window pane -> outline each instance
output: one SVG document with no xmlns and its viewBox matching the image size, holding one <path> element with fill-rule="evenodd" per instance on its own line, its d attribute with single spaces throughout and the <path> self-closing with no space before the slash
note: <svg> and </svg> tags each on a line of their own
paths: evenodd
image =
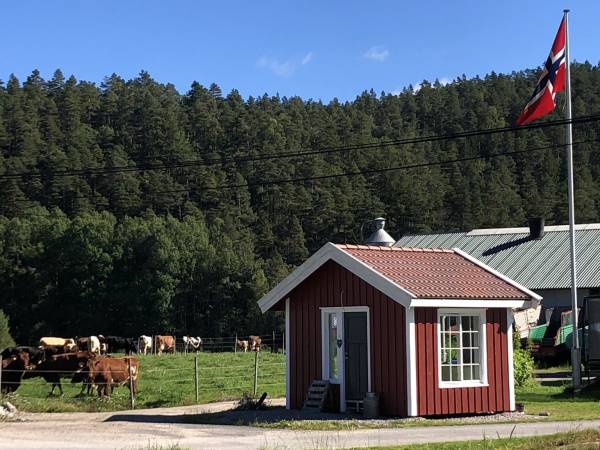
<svg viewBox="0 0 600 450">
<path fill-rule="evenodd" d="M 460 375 L 460 367 L 458 366 L 451 366 L 451 375 L 452 381 L 459 381 L 461 380 Z"/>
<path fill-rule="evenodd" d="M 463 380 L 472 380 L 472 373 L 471 366 L 469 365 L 467 366 L 463 366 Z"/>
<path fill-rule="evenodd" d="M 474 347 L 479 347 L 479 333 L 472 333 L 471 336 L 471 346 Z"/>
<path fill-rule="evenodd" d="M 328 316 L 329 338 L 329 375 L 330 379 L 338 379 L 338 358 L 337 335 L 337 317 L 336 313 L 330 313 Z"/>
<path fill-rule="evenodd" d="M 448 330 L 451 331 L 457 332 L 458 330 L 458 326 L 457 317 L 455 316 L 449 316 L 449 325 Z"/>
<path fill-rule="evenodd" d="M 473 375 L 473 379 L 478 380 L 480 380 L 480 367 L 479 365 L 475 365 L 472 367 Z"/>
<path fill-rule="evenodd" d="M 442 351 L 441 349 L 441 363 L 443 364 L 447 364 L 449 361 L 449 354 L 448 350 L 443 349 Z"/>
<path fill-rule="evenodd" d="M 479 351 L 478 349 L 474 349 L 473 351 L 472 349 L 472 361 L 470 362 L 476 363 L 480 363 L 479 355 Z"/>
<path fill-rule="evenodd" d="M 442 381 L 450 381 L 450 367 L 446 365 L 443 365 L 442 368 Z"/>
<path fill-rule="evenodd" d="M 472 362 L 472 350 L 468 349 L 464 350 L 463 351 L 463 364 L 468 364 Z"/>
<path fill-rule="evenodd" d="M 475 331 L 479 331 L 479 317 L 477 316 L 473 316 L 472 319 L 472 330 Z"/>
<path fill-rule="evenodd" d="M 471 317 L 469 316 L 464 316 L 461 318 L 462 322 L 462 329 L 463 331 L 467 331 L 471 330 Z"/>
<path fill-rule="evenodd" d="M 451 349 L 449 350 L 450 356 L 450 362 L 453 364 L 458 364 L 459 362 L 459 354 L 460 350 L 458 349 Z"/>
<path fill-rule="evenodd" d="M 450 343 L 449 347 L 454 348 L 459 348 L 460 345 L 459 344 L 460 342 L 458 333 L 453 333 L 449 335 L 450 337 Z"/>
<path fill-rule="evenodd" d="M 463 336 L 463 347 L 471 347 L 472 345 L 472 333 L 464 333 Z"/>
<path fill-rule="evenodd" d="M 449 316 L 443 316 L 442 319 L 442 331 L 448 331 L 449 329 Z"/>
</svg>

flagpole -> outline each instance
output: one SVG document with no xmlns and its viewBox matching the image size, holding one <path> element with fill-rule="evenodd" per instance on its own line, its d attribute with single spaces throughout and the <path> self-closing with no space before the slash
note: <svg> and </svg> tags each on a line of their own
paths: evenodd
<svg viewBox="0 0 600 450">
<path fill-rule="evenodd" d="M 575 235 L 574 193 L 573 166 L 572 127 L 571 121 L 572 117 L 571 104 L 570 67 L 568 15 L 569 9 L 564 9 L 565 27 L 565 86 L 566 100 L 565 117 L 567 121 L 565 142 L 567 150 L 568 176 L 568 204 L 569 226 L 571 262 L 571 312 L 573 329 L 572 336 L 571 362 L 572 364 L 572 385 L 575 387 L 579 386 L 581 381 L 581 360 L 579 339 L 578 332 L 578 310 L 577 287 L 576 258 Z"/>
</svg>

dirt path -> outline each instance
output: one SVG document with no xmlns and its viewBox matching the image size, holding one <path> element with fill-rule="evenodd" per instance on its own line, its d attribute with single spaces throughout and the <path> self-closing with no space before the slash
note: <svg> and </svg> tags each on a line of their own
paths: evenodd
<svg viewBox="0 0 600 450">
<path fill-rule="evenodd" d="M 526 423 L 514 424 L 479 424 L 475 425 L 424 427 L 333 432 L 276 430 L 243 426 L 203 425 L 176 423 L 178 415 L 222 411 L 231 407 L 233 403 L 220 404 L 114 413 L 25 414 L 20 417 L 22 421 L 0 423 L 0 449 L 138 449 L 153 444 L 165 445 L 178 444 L 185 448 L 198 449 L 218 448 L 247 450 L 262 448 L 302 449 L 307 448 L 341 448 L 345 447 L 401 444 L 455 440 L 480 439 L 484 436 L 491 438 L 498 436 L 507 437 L 513 432 L 513 436 L 525 436 L 547 434 L 576 429 L 600 427 L 600 421 Z"/>
</svg>

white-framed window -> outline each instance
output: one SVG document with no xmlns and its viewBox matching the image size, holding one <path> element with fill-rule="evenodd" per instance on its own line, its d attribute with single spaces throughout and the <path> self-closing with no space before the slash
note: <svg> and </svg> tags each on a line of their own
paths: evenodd
<svg viewBox="0 0 600 450">
<path fill-rule="evenodd" d="M 439 379 L 440 387 L 458 387 L 487 385 L 486 363 L 487 359 L 485 340 L 485 310 L 447 309 L 439 309 L 438 314 L 438 337 Z"/>
</svg>

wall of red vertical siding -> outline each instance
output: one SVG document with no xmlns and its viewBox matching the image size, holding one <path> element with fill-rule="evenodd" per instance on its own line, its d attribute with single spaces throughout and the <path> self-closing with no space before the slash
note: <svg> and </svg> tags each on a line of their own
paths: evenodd
<svg viewBox="0 0 600 450">
<path fill-rule="evenodd" d="M 438 357 L 437 308 L 415 308 L 417 371 L 418 416 L 453 414 L 499 412 L 510 411 L 510 405 L 508 375 L 508 346 L 507 331 L 508 327 L 506 309 L 487 309 L 486 318 L 487 374 L 489 387 L 453 388 L 439 388 L 438 375 Z"/>
<path fill-rule="evenodd" d="M 406 375 L 405 317 L 405 308 L 333 261 L 328 261 L 290 293 L 290 345 L 288 350 L 290 358 L 290 391 L 292 408 L 301 408 L 311 381 L 322 378 L 321 321 L 320 307 L 359 306 L 368 306 L 370 314 L 371 346 L 371 376 L 372 390 L 379 393 L 381 412 L 386 415 L 407 416 Z"/>
</svg>

